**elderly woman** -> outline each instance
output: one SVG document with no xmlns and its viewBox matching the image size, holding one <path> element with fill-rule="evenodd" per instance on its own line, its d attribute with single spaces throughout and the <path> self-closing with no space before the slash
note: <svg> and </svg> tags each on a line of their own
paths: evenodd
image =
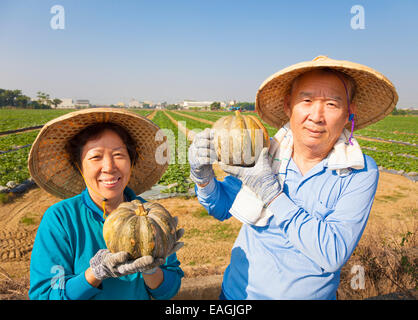
<svg viewBox="0 0 418 320">
<path fill-rule="evenodd" d="M 103 236 L 103 222 L 122 202 L 135 200 L 146 201 L 137 195 L 148 189 L 159 180 L 168 165 L 159 163 L 155 153 L 159 145 L 154 137 L 159 128 L 153 123 L 145 118 L 123 110 L 102 108 L 73 112 L 58 118 L 46 124 L 39 134 L 32 147 L 28 161 L 30 173 L 38 185 L 54 195 L 65 199 L 51 206 L 44 214 L 36 236 L 31 258 L 29 299 L 151 299 L 170 299 L 178 292 L 183 274 L 175 253 L 184 243 L 176 242 L 167 257 L 154 258 L 149 255 L 132 260 L 127 252 L 112 253 L 107 249 Z M 183 228 L 176 232 L 177 240 L 183 235 Z"/>
</svg>

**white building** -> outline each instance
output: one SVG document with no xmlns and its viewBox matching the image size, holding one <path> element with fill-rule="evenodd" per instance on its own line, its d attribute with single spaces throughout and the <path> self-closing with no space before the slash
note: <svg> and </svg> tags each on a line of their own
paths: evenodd
<svg viewBox="0 0 418 320">
<path fill-rule="evenodd" d="M 83 99 L 79 99 L 81 100 L 76 100 L 75 105 L 77 107 L 90 107 L 90 103 L 89 100 Z"/>
<path fill-rule="evenodd" d="M 73 108 L 75 107 L 73 99 L 68 98 L 64 98 L 59 100 L 63 101 L 59 104 L 58 104 L 57 108 Z"/>
<path fill-rule="evenodd" d="M 212 103 L 218 101 L 197 101 L 189 100 L 185 100 L 180 104 L 183 108 L 187 109 L 194 108 L 209 108 Z M 221 107 L 225 107 L 226 105 L 226 103 L 221 101 L 220 102 Z"/>
<path fill-rule="evenodd" d="M 131 100 L 128 104 L 128 108 L 141 108 L 142 106 L 142 105 L 138 100 L 132 99 Z"/>
</svg>

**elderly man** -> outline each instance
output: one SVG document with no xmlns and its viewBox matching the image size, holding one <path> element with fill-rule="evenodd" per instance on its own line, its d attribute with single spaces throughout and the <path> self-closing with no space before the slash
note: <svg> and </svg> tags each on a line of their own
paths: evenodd
<svg viewBox="0 0 418 320">
<path fill-rule="evenodd" d="M 256 109 L 262 119 L 279 130 L 271 140 L 269 149 L 263 149 L 254 167 L 231 166 L 220 163 L 222 169 L 229 174 L 223 181 L 216 180 L 211 165 L 214 161 L 213 133 L 208 129 L 197 135 L 189 150 L 189 160 L 191 167 L 191 178 L 198 184 L 196 189 L 199 202 L 208 210 L 209 214 L 222 221 L 233 216 L 242 221 L 243 225 L 232 249 L 230 263 L 224 274 L 220 299 L 335 299 L 340 279 L 340 270 L 350 257 L 361 237 L 370 212 L 377 186 L 379 174 L 375 161 L 362 153 L 357 141 L 352 136 L 354 130 L 362 128 L 383 118 L 393 110 L 398 99 L 396 91 L 390 81 L 373 69 L 352 62 L 335 60 L 320 56 L 309 62 L 303 62 L 286 68 L 267 79 L 257 92 Z"/>
</svg>

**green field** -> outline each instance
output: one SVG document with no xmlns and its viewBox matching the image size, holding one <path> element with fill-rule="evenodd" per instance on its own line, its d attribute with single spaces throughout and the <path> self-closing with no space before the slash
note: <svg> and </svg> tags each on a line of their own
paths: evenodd
<svg viewBox="0 0 418 320">
<path fill-rule="evenodd" d="M 418 140 L 418 116 L 389 116 L 379 122 L 361 130 L 354 132 L 364 153 L 374 158 L 378 165 L 387 169 L 402 170 L 406 172 L 418 172 L 418 150 L 416 144 Z M 19 148 L 33 143 L 39 130 L 33 130 L 20 133 L 9 134 L 0 136 L 0 185 L 4 185 L 9 181 L 21 182 L 29 178 L 27 167 L 27 158 L 30 147 Z M 153 120 L 159 127 L 165 130 L 168 137 L 171 153 L 170 166 L 159 183 L 168 185 L 177 182 L 177 186 L 168 191 L 172 192 L 184 192 L 191 187 L 190 183 L 187 179 L 189 175 L 189 166 L 187 162 L 187 149 L 190 143 L 178 129 L 162 111 L 158 111 Z M 41 125 L 61 115 L 75 110 L 38 110 L 0 109 L 0 132 Z M 177 121 L 181 121 L 190 130 L 202 130 L 211 126 L 210 124 L 188 118 L 184 115 L 190 115 L 196 118 L 208 120 L 214 122 L 223 116 L 233 114 L 233 112 L 217 111 L 181 111 L 175 112 L 165 111 Z M 154 110 L 133 110 L 144 117 Z M 274 135 L 277 129 L 265 124 L 270 136 Z M 376 140 L 364 140 L 362 137 L 383 139 L 388 141 Z M 408 145 L 396 143 L 396 141 L 407 143 Z M 259 117 L 255 112 L 248 113 Z M 3 153 L 11 150 L 15 151 Z"/>
</svg>

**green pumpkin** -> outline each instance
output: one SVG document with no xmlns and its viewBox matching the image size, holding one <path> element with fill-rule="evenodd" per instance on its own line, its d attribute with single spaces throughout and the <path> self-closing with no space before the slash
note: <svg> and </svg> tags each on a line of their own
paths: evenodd
<svg viewBox="0 0 418 320">
<path fill-rule="evenodd" d="M 150 255 L 156 258 L 162 258 L 166 257 L 176 242 L 176 223 L 174 219 L 166 209 L 161 204 L 149 202 L 142 203 L 138 200 L 132 200 L 134 201 L 121 203 L 106 219 L 103 228 L 103 236 L 108 249 L 113 253 L 124 251 L 128 252 L 133 259 Z"/>
</svg>

